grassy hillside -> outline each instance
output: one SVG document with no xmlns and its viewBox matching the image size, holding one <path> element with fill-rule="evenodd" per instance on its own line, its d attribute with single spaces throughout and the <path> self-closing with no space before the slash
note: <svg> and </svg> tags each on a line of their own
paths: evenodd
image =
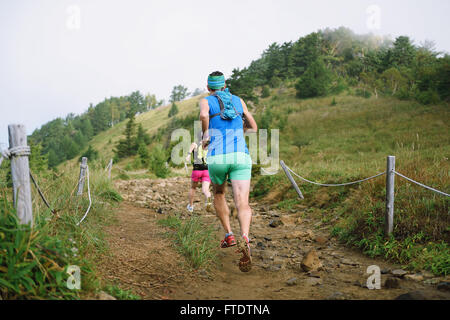
<svg viewBox="0 0 450 320">
<path fill-rule="evenodd" d="M 334 97 L 302 100 L 296 99 L 293 90 L 284 93 L 272 92 L 272 97 L 262 100 L 255 112 L 261 127 L 280 128 L 280 156 L 295 172 L 308 179 L 323 183 L 341 183 L 365 178 L 386 170 L 386 156 L 396 155 L 396 170 L 404 175 L 445 192 L 449 191 L 449 167 L 450 141 L 449 130 L 450 110 L 447 104 L 425 106 L 413 101 L 403 101 L 392 98 L 367 99 L 345 94 Z M 450 274 L 450 253 L 448 245 L 450 238 L 449 199 L 396 177 L 395 198 L 394 238 L 387 240 L 383 237 L 385 202 L 385 176 L 368 182 L 349 187 L 326 188 L 298 182 L 305 195 L 305 199 L 302 204 L 307 206 L 308 213 L 322 219 L 323 224 L 332 226 L 332 233 L 348 244 L 358 246 L 371 256 L 383 256 L 408 265 L 415 269 L 427 268 L 437 273 Z M 291 208 L 301 204 L 283 174 L 259 178 L 253 191 L 254 196 L 269 199 L 281 208 Z"/>
<path fill-rule="evenodd" d="M 258 104 L 250 106 L 260 128 L 280 129 L 280 158 L 295 171 L 308 179 L 324 183 L 341 183 L 360 179 L 385 171 L 387 155 L 396 155 L 396 169 L 404 175 L 445 192 L 449 190 L 449 170 L 450 138 L 449 134 L 450 112 L 448 104 L 432 105 L 425 106 L 413 101 L 404 101 L 393 98 L 363 98 L 352 95 L 351 90 L 338 96 L 300 100 L 296 98 L 294 88 L 272 89 L 269 97 L 260 100 Z M 450 254 L 448 244 L 450 236 L 449 198 L 440 196 L 396 177 L 395 222 L 394 238 L 385 240 L 383 234 L 385 199 L 385 176 L 355 186 L 331 188 L 325 188 L 298 182 L 306 200 L 300 201 L 281 170 L 275 176 L 260 176 L 258 170 L 254 170 L 252 197 L 269 202 L 280 209 L 296 209 L 306 207 L 305 214 L 321 219 L 323 226 L 329 225 L 331 233 L 350 245 L 355 245 L 371 256 L 382 256 L 405 264 L 414 269 L 429 269 L 439 274 L 450 274 Z M 139 115 L 136 119 L 154 139 L 159 128 L 165 139 L 170 135 L 172 118 L 168 117 L 169 105 Z M 104 162 L 113 156 L 112 148 L 121 136 L 125 126 L 125 121 L 93 138 L 92 145 L 99 151 Z M 199 96 L 179 103 L 179 112 L 175 118 L 188 120 L 197 117 Z M 115 165 L 115 174 L 119 173 L 117 168 L 130 169 L 131 159 L 126 159 Z M 193 123 L 185 120 L 185 129 L 192 129 Z M 157 143 L 151 143 L 150 151 Z"/>
</svg>

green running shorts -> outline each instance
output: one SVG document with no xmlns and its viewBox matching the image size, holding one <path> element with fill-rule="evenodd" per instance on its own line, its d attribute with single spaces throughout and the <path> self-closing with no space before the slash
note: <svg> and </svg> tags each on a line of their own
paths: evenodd
<svg viewBox="0 0 450 320">
<path fill-rule="evenodd" d="M 223 154 L 211 156 L 207 157 L 208 169 L 210 178 L 213 183 L 218 185 L 222 185 L 226 181 L 227 177 L 231 180 L 250 180 L 251 178 L 252 160 L 249 154 L 242 152 L 235 152 L 233 153 Z"/>
</svg>

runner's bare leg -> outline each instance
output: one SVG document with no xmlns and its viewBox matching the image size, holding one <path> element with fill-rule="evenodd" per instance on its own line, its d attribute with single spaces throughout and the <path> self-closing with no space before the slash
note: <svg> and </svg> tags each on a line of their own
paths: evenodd
<svg viewBox="0 0 450 320">
<path fill-rule="evenodd" d="M 198 182 L 192 181 L 191 182 L 191 187 L 189 191 L 189 202 L 190 206 L 193 206 L 195 191 L 198 185 Z"/>
<path fill-rule="evenodd" d="M 249 205 L 249 200 L 250 180 L 231 180 L 233 192 L 234 201 L 237 209 L 239 222 L 241 230 L 241 234 L 249 236 L 249 233 L 252 216 L 252 211 Z"/>
<path fill-rule="evenodd" d="M 218 217 L 221 222 L 223 227 L 227 234 L 231 232 L 230 220 L 229 215 L 230 215 L 229 208 L 226 201 L 225 195 L 227 182 L 226 181 L 221 185 L 219 185 L 213 184 L 214 194 L 214 206 Z"/>
<path fill-rule="evenodd" d="M 211 197 L 211 193 L 209 188 L 210 186 L 210 182 L 208 181 L 203 181 L 202 184 L 202 191 L 205 196 L 206 200 Z"/>
</svg>

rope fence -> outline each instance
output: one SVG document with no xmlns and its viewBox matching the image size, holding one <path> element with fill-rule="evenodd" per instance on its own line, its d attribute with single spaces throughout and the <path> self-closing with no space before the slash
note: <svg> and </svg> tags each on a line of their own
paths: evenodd
<svg viewBox="0 0 450 320">
<path fill-rule="evenodd" d="M 409 181 L 410 182 L 414 183 L 426 189 L 430 190 L 434 192 L 445 196 L 450 197 L 450 194 L 448 194 L 446 193 L 433 188 L 425 185 L 414 180 L 403 175 L 396 171 L 394 171 L 395 174 Z"/>
<path fill-rule="evenodd" d="M 444 196 L 450 197 L 449 194 L 413 180 L 396 171 L 395 170 L 395 156 L 387 156 L 387 170 L 372 176 L 360 180 L 337 184 L 328 184 L 311 181 L 301 176 L 295 172 L 282 161 L 281 159 L 280 164 L 289 180 L 301 199 L 305 199 L 300 189 L 295 181 L 292 177 L 291 173 L 303 181 L 312 184 L 325 187 L 336 187 L 354 185 L 374 179 L 383 175 L 387 175 L 386 180 L 386 204 L 385 227 L 385 231 L 386 235 L 390 235 L 393 230 L 394 202 L 394 187 L 395 175 L 397 175 L 412 183 L 416 184 L 424 188 Z"/>
<path fill-rule="evenodd" d="M 25 127 L 20 124 L 8 125 L 10 148 L 8 149 L 0 150 L 0 167 L 4 159 L 11 159 L 11 174 L 12 178 L 14 206 L 18 217 L 21 224 L 33 223 L 30 178 L 42 200 L 54 215 L 59 210 L 55 210 L 45 196 L 29 167 L 29 160 L 28 158 L 31 154 L 31 150 L 27 143 L 27 139 Z M 89 168 L 87 162 L 87 158 L 83 156 L 80 166 L 80 175 L 76 185 L 69 197 L 72 197 L 74 191 L 78 188 L 77 196 L 81 196 L 83 192 L 85 180 L 87 183 L 87 191 L 89 204 L 83 216 L 76 225 L 78 226 L 85 220 L 89 213 L 93 203 L 91 195 Z M 105 169 L 107 173 L 108 179 L 111 179 L 111 171 L 113 163 L 112 158 Z"/>
</svg>

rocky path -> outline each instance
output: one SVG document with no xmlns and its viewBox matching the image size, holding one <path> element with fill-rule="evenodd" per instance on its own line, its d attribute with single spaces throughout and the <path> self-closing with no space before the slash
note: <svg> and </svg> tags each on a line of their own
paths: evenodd
<svg viewBox="0 0 450 320">
<path fill-rule="evenodd" d="M 253 215 L 251 232 L 253 267 L 249 273 L 241 273 L 237 266 L 240 256 L 232 249 L 217 249 L 220 260 L 217 267 L 211 271 L 199 270 L 190 273 L 184 264 L 184 258 L 179 255 L 164 235 L 165 229 L 157 225 L 157 221 L 171 214 L 186 214 L 187 195 L 189 183 L 189 178 L 179 177 L 160 180 L 143 179 L 139 180 L 117 181 L 116 185 L 125 200 L 117 211 L 118 224 L 109 227 L 109 244 L 111 248 L 111 256 L 106 256 L 101 263 L 101 269 L 106 279 L 117 282 L 123 289 L 131 289 L 145 299 L 324 299 L 394 299 L 404 294 L 417 299 L 450 299 L 448 278 L 436 277 L 429 273 L 409 274 L 399 267 L 381 260 L 371 259 L 358 252 L 344 247 L 328 236 L 328 227 L 310 217 L 302 207 L 285 212 L 274 209 L 276 204 L 252 203 Z M 195 213 L 217 229 L 217 246 L 223 237 L 223 231 L 215 215 L 205 211 L 201 202 L 195 202 Z M 367 267 L 375 264 L 382 270 L 380 290 L 370 290 L 366 287 Z M 235 232 L 239 230 L 238 221 L 233 214 L 232 225 Z M 196 196 L 200 200 L 200 188 Z"/>
</svg>

